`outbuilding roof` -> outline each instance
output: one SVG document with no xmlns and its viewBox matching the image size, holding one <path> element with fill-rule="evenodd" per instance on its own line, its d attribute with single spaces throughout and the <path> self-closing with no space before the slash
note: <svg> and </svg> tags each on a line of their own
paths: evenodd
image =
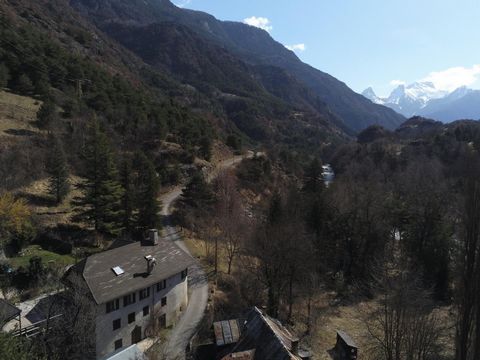
<svg viewBox="0 0 480 360">
<path fill-rule="evenodd" d="M 231 352 L 233 354 L 254 349 L 255 351 L 254 356 L 255 360 L 302 360 L 295 352 L 298 345 L 298 338 L 291 333 L 277 320 L 266 315 L 259 309 L 254 307 L 247 315 L 240 339 L 237 344 Z"/>
<path fill-rule="evenodd" d="M 340 337 L 346 344 L 347 345 L 351 347 L 357 348 L 357 346 L 352 338 L 345 332 L 341 330 L 337 330 L 337 333 Z"/>
<path fill-rule="evenodd" d="M 21 314 L 21 310 L 16 307 L 5 300 L 4 299 L 0 299 L 0 327 L 2 326 L 17 316 Z"/>
<path fill-rule="evenodd" d="M 177 246 L 174 242 L 160 239 L 157 245 L 145 242 L 135 242 L 90 256 L 73 267 L 70 272 L 74 271 L 82 275 L 96 303 L 102 304 L 150 286 L 181 272 L 186 269 L 194 263 L 194 259 L 188 254 Z M 150 255 L 156 259 L 156 265 L 151 273 L 148 273 L 146 256 Z M 123 271 L 113 271 L 117 266 Z"/>
</svg>

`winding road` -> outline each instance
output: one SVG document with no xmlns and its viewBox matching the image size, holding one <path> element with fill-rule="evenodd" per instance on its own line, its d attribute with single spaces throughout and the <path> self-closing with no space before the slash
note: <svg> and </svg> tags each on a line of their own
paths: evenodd
<svg viewBox="0 0 480 360">
<path fill-rule="evenodd" d="M 173 329 L 169 337 L 164 353 L 167 360 L 176 360 L 185 359 L 186 355 L 185 350 L 191 339 L 194 335 L 203 317 L 208 301 L 208 279 L 198 260 L 189 270 L 189 303 L 184 313 Z M 172 224 L 171 218 L 173 205 L 179 198 L 182 194 L 182 187 L 176 187 L 161 197 L 162 205 L 161 214 L 163 218 L 163 223 L 164 235 L 166 239 L 173 241 L 182 249 L 189 254 L 190 253 L 178 230 Z M 233 167 L 244 159 L 253 157 L 253 153 L 248 151 L 247 155 L 236 156 L 225 160 L 218 163 L 214 169 L 207 176 L 207 183 L 216 178 L 223 170 Z"/>
</svg>

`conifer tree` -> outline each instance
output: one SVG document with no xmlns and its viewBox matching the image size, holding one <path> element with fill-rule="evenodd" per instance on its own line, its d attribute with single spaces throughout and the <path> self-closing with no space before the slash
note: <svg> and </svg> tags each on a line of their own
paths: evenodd
<svg viewBox="0 0 480 360">
<path fill-rule="evenodd" d="M 56 203 L 59 204 L 67 195 L 70 189 L 69 178 L 68 180 L 69 175 L 67 161 L 63 147 L 60 141 L 55 137 L 51 135 L 49 152 L 47 156 L 47 161 L 46 168 L 49 175 L 49 182 L 48 191 L 50 195 L 54 196 Z"/>
<path fill-rule="evenodd" d="M 0 63 L 0 88 L 3 88 L 8 86 L 8 82 L 10 78 L 10 73 L 8 68 L 4 63 Z"/>
<path fill-rule="evenodd" d="M 187 185 L 183 191 L 182 198 L 182 202 L 190 207 L 198 209 L 213 204 L 214 196 L 209 186 L 206 182 L 203 175 L 199 172 L 196 172 L 192 177 L 190 181 Z"/>
<path fill-rule="evenodd" d="M 323 181 L 322 172 L 322 167 L 320 161 L 316 158 L 314 158 L 305 171 L 304 178 L 304 191 L 312 193 L 316 193 L 322 191 L 324 185 Z"/>
<path fill-rule="evenodd" d="M 157 173 L 153 164 L 143 153 L 138 153 L 136 163 L 139 167 L 138 172 L 139 178 L 138 176 L 139 185 L 137 189 L 138 218 L 137 223 L 139 229 L 143 230 L 151 228 L 159 228 L 161 225 L 159 214 L 160 210 L 160 204 L 158 198 L 160 187 L 160 182 Z"/>
<path fill-rule="evenodd" d="M 33 88 L 33 84 L 30 78 L 25 74 L 21 74 L 17 79 L 15 89 L 16 90 L 23 94 L 28 94 L 32 92 Z"/>
<path fill-rule="evenodd" d="M 39 109 L 37 113 L 37 119 L 38 127 L 42 129 L 50 129 L 56 120 L 58 116 L 54 102 L 50 99 L 46 99 Z"/>
<path fill-rule="evenodd" d="M 205 160 L 210 161 L 212 153 L 211 151 L 212 143 L 210 138 L 206 136 L 204 137 L 202 137 L 200 141 L 200 148 L 199 150 L 200 154 Z"/>
<path fill-rule="evenodd" d="M 89 223 L 94 227 L 95 231 L 109 235 L 117 235 L 122 229 L 122 211 L 121 202 L 124 190 L 118 180 L 118 171 L 114 160 L 114 156 L 106 135 L 100 129 L 98 122 L 94 120 L 89 129 L 90 132 L 85 150 L 86 169 L 84 174 L 85 180 L 79 187 L 83 191 L 83 196 L 75 198 L 75 203 L 77 210 L 77 214 L 73 220 Z"/>
<path fill-rule="evenodd" d="M 283 215 L 283 211 L 282 200 L 280 193 L 278 191 L 274 193 L 270 202 L 270 206 L 268 212 L 268 222 L 270 225 L 274 224 L 278 224 L 281 220 Z"/>
<path fill-rule="evenodd" d="M 123 226 L 126 232 L 131 233 L 134 229 L 134 225 L 136 221 L 134 212 L 135 208 L 135 194 L 134 177 L 132 165 L 132 160 L 130 156 L 126 156 L 123 161 L 121 168 L 120 174 L 120 178 L 121 184 L 123 188 L 123 194 L 121 202 L 122 206 Z"/>
</svg>

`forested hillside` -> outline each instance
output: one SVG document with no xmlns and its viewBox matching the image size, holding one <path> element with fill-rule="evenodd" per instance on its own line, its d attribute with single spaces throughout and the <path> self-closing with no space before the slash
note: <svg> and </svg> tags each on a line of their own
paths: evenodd
<svg viewBox="0 0 480 360">
<path fill-rule="evenodd" d="M 314 359 L 325 359 L 335 342 L 335 329 L 344 329 L 357 340 L 362 358 L 396 360 L 472 360 L 480 357 L 480 206 L 480 123 L 462 120 L 447 124 L 419 117 L 408 119 L 363 98 L 337 79 L 307 65 L 262 30 L 238 23 L 222 22 L 205 13 L 178 8 L 168 0 L 7 0 L 0 4 L 0 296 L 16 304 L 65 291 L 65 271 L 74 263 L 84 267 L 88 256 L 143 239 L 149 229 L 159 229 L 161 237 L 191 251 L 192 274 L 183 268 L 179 274 L 202 321 L 185 325 L 195 333 L 184 337 L 192 356 L 200 346 L 213 343 L 212 322 L 243 318 L 246 309 L 256 306 L 301 338 Z M 33 339 L 0 334 L 0 349 L 13 359 L 91 359 L 96 350 L 89 330 L 95 319 L 88 302 L 76 292 L 68 291 L 64 301 L 74 308 L 59 322 L 50 323 Z M 142 316 L 152 315 L 154 333 L 144 335 L 155 340 L 148 356 L 160 359 L 167 339 L 176 328 L 163 329 L 147 306 Z M 146 273 L 135 273 L 134 278 L 149 277 L 150 259 Z M 156 292 L 165 290 L 166 279 L 156 285 Z M 202 285 L 202 299 L 193 294 Z M 123 298 L 123 307 L 133 305 Z"/>
<path fill-rule="evenodd" d="M 117 33 L 119 23 L 123 29 L 131 27 L 130 39 L 135 39 L 136 44 L 133 50 L 140 54 L 149 47 L 141 34 L 152 29 L 152 24 L 165 23 L 174 23 L 183 25 L 205 40 L 223 47 L 236 57 L 250 65 L 269 65 L 285 70 L 299 81 L 313 94 L 322 102 L 327 104 L 332 112 L 336 114 L 351 131 L 359 131 L 368 126 L 376 123 L 392 129 L 400 124 L 404 118 L 388 108 L 373 104 L 362 96 L 353 92 L 343 83 L 331 76 L 301 62 L 295 54 L 271 38 L 267 32 L 244 24 L 232 22 L 222 22 L 205 13 L 177 8 L 169 1 L 140 1 L 128 2 L 115 0 L 111 1 L 93 1 L 72 0 L 71 4 L 108 34 L 122 42 L 125 32 Z M 305 99 L 305 95 L 295 89 L 288 90 Z M 203 81 L 208 83 L 208 78 L 204 76 Z M 194 55 L 192 59 L 199 59 Z"/>
</svg>

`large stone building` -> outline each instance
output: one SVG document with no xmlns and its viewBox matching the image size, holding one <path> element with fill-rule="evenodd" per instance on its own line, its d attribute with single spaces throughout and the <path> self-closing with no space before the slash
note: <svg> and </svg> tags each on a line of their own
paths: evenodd
<svg viewBox="0 0 480 360">
<path fill-rule="evenodd" d="M 193 264 L 193 258 L 182 250 L 173 242 L 160 239 L 156 230 L 151 230 L 147 241 L 130 243 L 89 257 L 71 268 L 64 277 L 76 292 L 82 290 L 91 301 L 95 312 L 95 342 L 97 359 L 138 342 L 148 336 L 148 332 L 154 327 L 166 327 L 172 325 L 182 311 L 186 308 L 188 301 L 187 275 L 189 266 Z"/>
</svg>

